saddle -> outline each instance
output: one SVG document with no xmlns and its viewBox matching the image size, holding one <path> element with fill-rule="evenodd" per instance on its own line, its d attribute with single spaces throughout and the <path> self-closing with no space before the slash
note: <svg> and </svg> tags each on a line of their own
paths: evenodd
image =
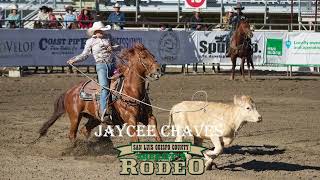
<svg viewBox="0 0 320 180">
<path fill-rule="evenodd" d="M 80 99 L 84 100 L 85 101 L 99 101 L 100 97 L 100 86 L 94 82 L 90 80 L 88 81 L 86 81 L 82 86 L 80 90 Z M 125 77 L 121 76 L 116 79 L 115 79 L 111 82 L 110 89 L 115 91 L 119 93 L 115 93 L 113 91 L 109 91 L 112 96 L 112 101 L 116 100 L 119 96 L 120 95 L 118 94 L 122 92 L 124 83 L 124 78 Z"/>
</svg>

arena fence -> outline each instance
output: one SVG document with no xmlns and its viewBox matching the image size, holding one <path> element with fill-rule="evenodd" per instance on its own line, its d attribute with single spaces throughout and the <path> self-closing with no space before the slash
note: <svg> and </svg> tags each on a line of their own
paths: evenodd
<svg viewBox="0 0 320 180">
<path fill-rule="evenodd" d="M 223 28 L 224 24 L 218 23 L 208 22 L 196 23 L 192 23 L 188 21 L 176 22 L 169 22 L 159 21 L 155 22 L 151 21 L 127 21 L 125 22 L 119 22 L 125 24 L 125 29 L 152 30 L 159 29 L 160 25 L 164 25 L 168 28 L 181 31 L 188 31 L 192 30 L 192 25 L 199 24 L 203 26 L 201 30 L 205 31 Z M 256 23 L 250 24 L 257 30 L 261 30 L 276 31 L 280 30 L 287 31 L 312 31 L 317 32 L 320 28 L 320 24 L 314 23 L 308 22 L 310 23 L 292 23 L 284 24 L 276 23 L 278 24 L 272 23 Z M 35 20 L 19 20 L 14 22 L 19 25 L 15 26 L 17 28 L 38 29 L 63 29 L 63 24 L 69 22 L 71 21 L 66 21 L 59 20 L 55 21 L 58 25 L 57 27 L 53 28 L 46 26 L 34 26 L 35 23 L 47 24 L 51 21 Z M 0 20 L 0 26 L 4 28 L 10 28 L 5 25 L 13 21 L 5 20 Z M 94 22 L 96 21 L 72 21 L 73 23 L 77 24 L 81 22 L 85 23 Z M 105 25 L 110 24 L 106 21 L 102 21 Z"/>
<path fill-rule="evenodd" d="M 144 30 L 131 30 L 109 31 L 115 41 L 124 48 L 130 47 L 137 42 L 143 43 L 156 57 L 161 64 L 175 65 L 204 63 L 211 64 L 230 65 L 230 60 L 225 57 L 226 46 L 225 37 L 228 32 L 222 30 L 200 31 L 190 31 L 186 30 L 174 31 L 157 31 L 149 29 Z M 65 66 L 68 59 L 81 53 L 84 47 L 87 38 L 85 30 L 80 30 L 34 29 L 0 29 L 0 66 L 6 67 L 27 66 Z M 320 33 L 305 31 L 296 32 L 280 31 L 267 31 L 255 31 L 252 39 L 254 52 L 253 56 L 254 64 L 262 66 L 281 66 L 285 67 L 300 66 L 316 67 L 320 66 Z M 78 65 L 85 66 L 90 66 L 94 64 L 93 58 L 88 58 L 90 59 Z"/>
</svg>

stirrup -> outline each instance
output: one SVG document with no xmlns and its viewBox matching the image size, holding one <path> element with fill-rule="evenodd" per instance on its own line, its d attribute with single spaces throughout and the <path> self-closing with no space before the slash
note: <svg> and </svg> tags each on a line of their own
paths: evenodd
<svg viewBox="0 0 320 180">
<path fill-rule="evenodd" d="M 113 124 L 112 119 L 111 113 L 107 113 L 107 108 L 106 108 L 101 115 L 100 120 L 102 123 L 109 124 Z"/>
</svg>

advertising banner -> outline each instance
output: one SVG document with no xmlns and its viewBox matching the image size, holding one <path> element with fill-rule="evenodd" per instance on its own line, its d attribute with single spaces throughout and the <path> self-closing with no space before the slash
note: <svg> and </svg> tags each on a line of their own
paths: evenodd
<svg viewBox="0 0 320 180">
<path fill-rule="evenodd" d="M 192 33 L 192 38 L 196 46 L 197 50 L 197 54 L 199 62 L 210 63 L 214 63 L 231 64 L 231 59 L 226 57 L 226 49 L 227 51 L 226 43 L 226 39 L 229 32 L 225 31 L 196 31 Z M 255 32 L 252 41 L 254 54 L 253 55 L 253 60 L 255 64 L 263 64 L 264 56 L 264 33 L 262 32 Z"/>
<path fill-rule="evenodd" d="M 39 66 L 44 65 L 65 65 L 67 60 L 81 53 L 88 38 L 84 30 L 36 30 L 26 29 L 6 30 L 1 30 L 0 43 L 0 66 L 22 66 L 35 65 Z M 158 62 L 164 64 L 183 64 L 195 62 L 196 57 L 196 49 L 191 38 L 187 32 L 166 31 L 162 32 L 158 31 L 109 31 L 113 39 L 123 48 L 130 48 L 134 44 L 138 42 L 143 43 L 155 56 Z M 93 65 L 94 63 L 93 57 L 89 57 L 89 59 L 79 64 L 88 65 Z"/>
<path fill-rule="evenodd" d="M 265 64 L 286 64 L 286 59 L 287 61 L 286 54 L 286 46 L 285 42 L 286 32 L 266 32 L 264 33 L 265 45 Z"/>
<path fill-rule="evenodd" d="M 226 58 L 226 38 L 228 31 L 196 31 L 192 32 L 180 31 L 108 31 L 111 35 L 114 41 L 123 48 L 131 48 L 134 43 L 143 43 L 148 50 L 154 55 L 159 63 L 164 64 L 214 63 L 231 64 L 230 58 Z M 21 29 L 0 29 L 0 66 L 61 66 L 66 65 L 67 60 L 81 53 L 88 37 L 84 30 L 43 30 Z M 252 39 L 253 51 L 253 61 L 255 65 L 269 64 L 292 65 L 320 65 L 320 33 L 296 32 L 255 32 Z M 80 65 L 95 65 L 92 55 L 85 61 L 78 64 Z M 240 63 L 240 60 L 236 62 Z"/>
<path fill-rule="evenodd" d="M 291 32 L 293 33 L 288 33 L 286 37 L 285 46 L 287 59 L 286 60 L 286 64 L 295 65 L 319 65 L 320 63 L 320 33 L 311 33 L 305 32 L 301 33 L 297 32 Z"/>
</svg>

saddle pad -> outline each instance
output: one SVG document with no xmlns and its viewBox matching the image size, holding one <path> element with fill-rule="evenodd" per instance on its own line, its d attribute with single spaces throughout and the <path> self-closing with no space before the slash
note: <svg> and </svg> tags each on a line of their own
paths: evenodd
<svg viewBox="0 0 320 180">
<path fill-rule="evenodd" d="M 86 81 L 82 86 L 80 90 L 80 99 L 87 101 L 99 100 L 100 98 L 100 88 L 96 83 L 89 80 L 90 81 Z M 119 77 L 119 78 L 112 82 L 110 86 L 111 89 L 121 93 L 123 88 L 124 77 Z M 114 100 L 120 95 L 117 93 L 111 93 L 112 95 L 112 100 Z"/>
</svg>

